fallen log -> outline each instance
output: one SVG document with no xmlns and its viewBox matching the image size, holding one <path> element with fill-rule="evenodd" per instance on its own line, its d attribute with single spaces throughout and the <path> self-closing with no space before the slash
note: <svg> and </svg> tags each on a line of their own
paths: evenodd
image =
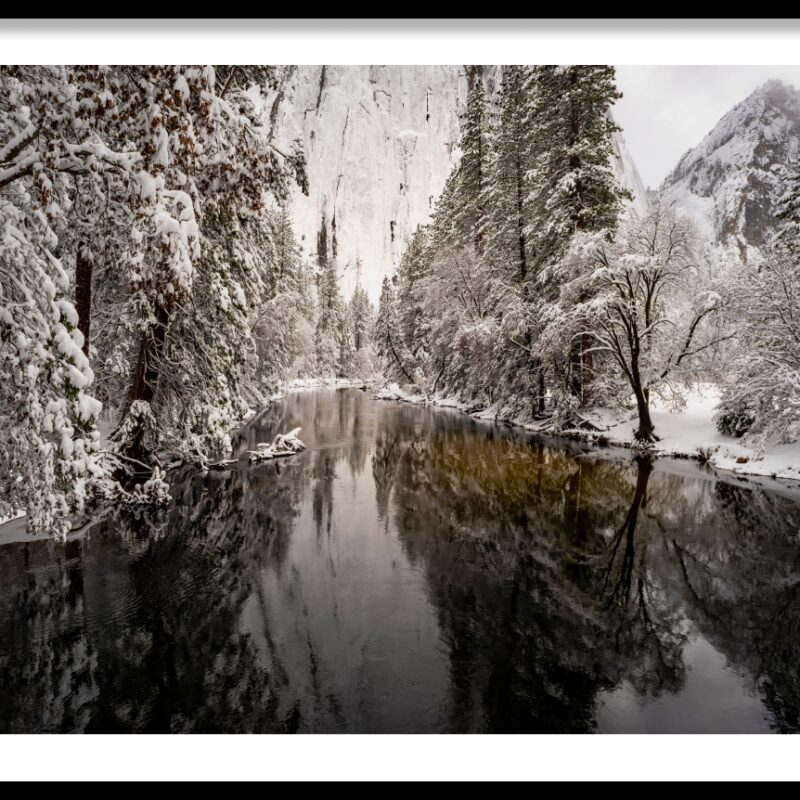
<svg viewBox="0 0 800 800">
<path fill-rule="evenodd" d="M 305 449 L 304 443 L 299 438 L 300 426 L 285 434 L 277 434 L 271 444 L 263 443 L 259 443 L 254 450 L 247 451 L 248 459 L 250 464 L 281 457 L 292 455 Z"/>
</svg>

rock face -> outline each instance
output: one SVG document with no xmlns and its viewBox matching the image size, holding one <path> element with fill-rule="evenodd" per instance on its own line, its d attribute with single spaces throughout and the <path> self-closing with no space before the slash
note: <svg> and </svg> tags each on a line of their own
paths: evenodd
<svg viewBox="0 0 800 800">
<path fill-rule="evenodd" d="M 383 276 L 394 272 L 414 228 L 427 221 L 452 167 L 458 156 L 459 121 L 472 80 L 482 80 L 490 97 L 500 89 L 501 67 L 427 66 L 292 66 L 283 68 L 279 87 L 267 97 L 264 106 L 275 141 L 285 143 L 298 136 L 304 144 L 307 159 L 310 195 L 294 194 L 291 211 L 304 253 L 313 258 L 321 232 L 328 238 L 328 252 L 335 254 L 343 293 L 348 296 L 356 282 L 356 258 L 363 262 L 362 279 L 373 301 L 377 301 Z M 641 211 L 648 202 L 644 187 L 620 135 L 616 142 L 618 157 L 615 168 L 620 179 L 635 195 L 633 207 Z"/>
<path fill-rule="evenodd" d="M 651 208 L 651 201 L 648 191 L 643 182 L 633 159 L 628 149 L 622 132 L 618 132 L 613 137 L 614 150 L 616 158 L 612 163 L 615 175 L 620 184 L 631 192 L 632 198 L 627 204 L 629 208 L 639 215 L 645 215 Z"/>
<path fill-rule="evenodd" d="M 775 228 L 775 204 L 781 193 L 781 170 L 797 158 L 800 147 L 800 92 L 778 81 L 769 81 L 728 112 L 698 146 L 687 152 L 659 190 L 662 203 L 694 218 L 712 260 L 719 264 L 758 258 Z"/>
</svg>

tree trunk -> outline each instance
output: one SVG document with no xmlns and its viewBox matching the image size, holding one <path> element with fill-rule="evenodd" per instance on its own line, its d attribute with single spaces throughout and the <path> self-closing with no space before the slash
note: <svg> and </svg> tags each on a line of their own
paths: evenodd
<svg viewBox="0 0 800 800">
<path fill-rule="evenodd" d="M 569 356 L 569 388 L 572 394 L 582 402 L 583 396 L 583 374 L 583 357 L 580 337 L 575 337 L 571 342 Z"/>
<path fill-rule="evenodd" d="M 537 357 L 530 357 L 530 367 L 536 386 L 536 392 L 533 398 L 532 409 L 533 417 L 535 418 L 544 414 L 545 408 L 545 387 L 544 368 L 541 358 Z"/>
<path fill-rule="evenodd" d="M 85 253 L 83 245 L 79 245 L 76 260 L 75 293 L 75 303 L 78 316 L 78 328 L 84 336 L 83 351 L 88 358 L 89 355 L 91 316 L 92 274 L 93 265 L 92 261 Z"/>
<path fill-rule="evenodd" d="M 139 401 L 151 404 L 156 395 L 160 374 L 160 359 L 163 352 L 170 315 L 169 309 L 164 306 L 159 306 L 156 316 L 156 323 L 150 332 L 142 338 L 129 392 L 124 412 L 120 419 L 124 419 L 134 402 Z M 129 457 L 146 463 L 147 454 L 144 442 L 144 429 L 140 424 L 128 446 L 125 454 Z"/>
<path fill-rule="evenodd" d="M 522 164 L 517 156 L 516 163 L 517 226 L 520 267 L 519 272 L 521 281 L 525 280 L 527 276 L 526 244 L 524 232 L 523 195 Z"/>
<path fill-rule="evenodd" d="M 637 440 L 641 442 L 651 443 L 655 440 L 654 433 L 654 426 L 651 419 L 649 404 L 644 391 L 639 387 L 634 387 L 634 393 L 636 397 L 639 423 L 639 426 L 634 435 Z"/>
<path fill-rule="evenodd" d="M 582 385 L 582 401 L 583 405 L 589 405 L 591 401 L 591 386 L 593 378 L 593 355 L 591 351 L 593 342 L 591 334 L 584 333 L 580 340 L 582 365 L 581 371 Z"/>
<path fill-rule="evenodd" d="M 545 412 L 545 392 L 546 394 L 545 383 L 544 366 L 539 358 L 538 375 L 538 408 L 539 414 L 543 415 Z"/>
</svg>

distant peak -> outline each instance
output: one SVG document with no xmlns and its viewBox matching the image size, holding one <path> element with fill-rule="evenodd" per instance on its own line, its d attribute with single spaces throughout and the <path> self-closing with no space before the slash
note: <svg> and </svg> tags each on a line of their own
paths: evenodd
<svg viewBox="0 0 800 800">
<path fill-rule="evenodd" d="M 786 83 L 779 79 L 774 78 L 768 80 L 752 92 L 748 99 L 753 98 L 763 98 L 768 101 L 773 103 L 780 104 L 784 103 L 788 100 L 796 99 L 800 93 L 796 87 Z"/>
<path fill-rule="evenodd" d="M 787 89 L 792 88 L 790 85 L 777 78 L 771 78 L 764 82 L 756 91 L 768 92 L 769 91 L 779 89 Z"/>
</svg>

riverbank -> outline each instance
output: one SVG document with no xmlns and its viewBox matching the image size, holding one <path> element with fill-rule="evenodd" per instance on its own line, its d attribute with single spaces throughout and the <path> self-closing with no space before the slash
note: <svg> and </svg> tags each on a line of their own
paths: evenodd
<svg viewBox="0 0 800 800">
<path fill-rule="evenodd" d="M 266 406 L 280 401 L 290 392 L 313 391 L 322 389 L 357 388 L 365 387 L 366 382 L 362 380 L 315 378 L 305 378 L 290 380 L 277 392 L 267 399 Z M 0 545 L 18 542 L 52 538 L 51 532 L 30 533 L 26 530 L 27 522 L 25 511 L 21 511 L 6 517 L 0 517 Z M 115 426 L 115 422 L 102 414 L 97 423 L 97 428 L 100 435 L 100 449 L 106 449 L 109 437 Z M 265 408 L 261 407 L 256 410 L 251 410 L 242 419 L 234 421 L 232 432 L 236 432 L 252 422 Z M 170 466 L 180 466 L 176 463 Z"/>
<path fill-rule="evenodd" d="M 697 460 L 715 468 L 736 474 L 800 481 L 800 443 L 782 444 L 747 445 L 738 440 L 720 433 L 714 424 L 713 416 L 719 397 L 715 387 L 705 386 L 690 392 L 684 409 L 679 412 L 656 406 L 651 414 L 659 440 L 647 451 L 655 456 Z M 529 432 L 578 440 L 597 445 L 609 445 L 631 449 L 640 449 L 633 435 L 638 423 L 635 413 L 622 418 L 607 409 L 600 409 L 587 416 L 587 420 L 598 430 L 568 429 L 555 433 L 550 427 L 550 419 L 533 422 L 498 416 L 496 407 L 479 407 L 446 397 L 412 394 L 391 383 L 378 390 L 373 396 L 378 399 L 456 409 L 477 419 L 514 426 Z"/>
</svg>

